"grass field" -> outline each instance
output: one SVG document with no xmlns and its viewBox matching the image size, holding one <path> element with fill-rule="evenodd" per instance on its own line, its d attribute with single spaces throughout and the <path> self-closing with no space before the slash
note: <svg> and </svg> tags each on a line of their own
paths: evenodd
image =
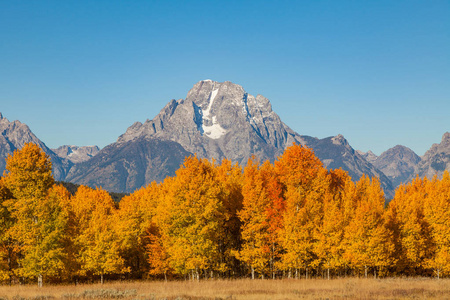
<svg viewBox="0 0 450 300">
<path fill-rule="evenodd" d="M 400 278 L 374 279 L 344 278 L 346 279 L 321 280 L 323 279 L 281 280 L 223 280 L 192 282 L 186 281 L 160 282 L 114 282 L 101 284 L 70 286 L 45 286 L 40 289 L 36 286 L 0 286 L 0 299 L 22 300 L 27 299 L 41 300 L 48 299 L 168 299 L 172 300 L 179 299 L 280 299 L 450 299 L 450 279 Z"/>
</svg>

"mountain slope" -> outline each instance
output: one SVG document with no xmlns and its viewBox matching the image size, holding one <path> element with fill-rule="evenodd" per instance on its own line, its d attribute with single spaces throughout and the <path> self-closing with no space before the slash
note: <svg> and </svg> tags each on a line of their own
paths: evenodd
<svg viewBox="0 0 450 300">
<path fill-rule="evenodd" d="M 173 176 L 184 160 L 185 157 L 192 154 L 183 149 L 178 143 L 156 139 L 147 139 L 143 137 L 135 140 L 129 143 L 114 143 L 104 148 L 95 156 L 89 160 L 76 165 L 70 171 L 65 180 L 68 181 L 93 187 L 99 186 L 111 192 L 131 192 L 155 180 L 160 182 L 168 175 Z"/>
<path fill-rule="evenodd" d="M 348 171 L 349 175 L 355 180 L 359 179 L 364 173 L 370 177 L 377 177 L 380 179 L 380 183 L 385 193 L 387 198 L 392 198 L 394 195 L 394 188 L 388 177 L 370 163 L 359 153 L 353 149 L 345 138 L 341 135 L 336 135 L 338 136 L 321 139 L 312 138 L 306 136 L 302 136 L 305 141 L 307 146 L 311 147 L 314 151 L 316 155 L 324 164 L 328 169 L 336 169 L 341 168 L 344 170 Z"/>
<path fill-rule="evenodd" d="M 68 161 L 60 158 L 40 140 L 36 137 L 27 125 L 16 120 L 16 121 L 11 122 L 0 114 L 0 174 L 3 174 L 6 165 L 5 158 L 7 158 L 8 154 L 12 154 L 16 149 L 20 149 L 27 143 L 34 143 L 41 147 L 45 153 L 49 155 L 51 159 L 53 168 L 53 174 L 56 180 L 62 180 L 65 178 L 67 170 L 73 165 Z"/>
<path fill-rule="evenodd" d="M 430 149 L 426 152 L 422 158 L 421 162 L 417 165 L 416 172 L 420 177 L 426 177 L 430 179 L 436 174 L 440 178 L 445 170 L 450 171 L 450 133 L 446 132 L 443 136 L 440 144 L 433 144 Z"/>
<path fill-rule="evenodd" d="M 373 163 L 373 165 L 385 174 L 391 181 L 394 187 L 396 187 L 402 183 L 408 182 L 411 177 L 415 175 L 415 169 L 421 160 L 419 156 L 410 149 L 404 146 L 398 145 L 394 147 L 389 149 L 381 154 Z"/>
</svg>

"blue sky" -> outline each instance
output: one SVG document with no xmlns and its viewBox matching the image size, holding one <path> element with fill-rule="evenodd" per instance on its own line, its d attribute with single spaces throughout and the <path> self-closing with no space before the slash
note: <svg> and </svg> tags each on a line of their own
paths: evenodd
<svg viewBox="0 0 450 300">
<path fill-rule="evenodd" d="M 226 80 L 242 85 L 247 92 L 266 96 L 283 121 L 298 133 L 322 138 L 342 133 L 356 150 L 371 150 L 378 154 L 398 144 L 408 146 L 421 156 L 434 143 L 440 142 L 443 133 L 450 130 L 450 1 L 318 1 L 0 1 L 0 112 L 11 121 L 17 119 L 29 125 L 33 132 L 51 148 L 66 144 L 104 146 L 113 142 L 134 122 L 153 118 L 170 99 L 184 98 L 191 87 L 201 79 Z"/>
</svg>

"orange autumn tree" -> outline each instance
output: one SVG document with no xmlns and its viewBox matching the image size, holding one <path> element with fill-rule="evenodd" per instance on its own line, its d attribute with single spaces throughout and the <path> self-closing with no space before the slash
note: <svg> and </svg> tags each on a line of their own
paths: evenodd
<svg viewBox="0 0 450 300">
<path fill-rule="evenodd" d="M 17 267 L 17 263 L 19 251 L 18 245 L 11 235 L 11 229 L 16 221 L 12 217 L 10 212 L 5 204 L 5 202 L 9 200 L 13 197 L 10 191 L 5 186 L 3 178 L 1 178 L 0 181 L 0 281 L 8 280 L 8 281 L 11 286 L 13 278 L 15 275 L 15 270 Z"/>
<path fill-rule="evenodd" d="M 433 270 L 438 278 L 442 276 L 450 274 L 450 175 L 448 171 L 445 171 L 441 180 L 438 180 L 436 176 L 433 179 L 429 184 L 427 190 L 428 195 L 425 200 L 424 211 L 425 217 L 431 228 L 431 235 L 434 246 L 433 252 L 430 258 L 426 260 L 426 265 Z"/>
<path fill-rule="evenodd" d="M 383 191 L 377 178 L 371 179 L 364 174 L 357 183 L 354 190 L 353 199 L 354 211 L 350 221 L 345 230 L 345 237 L 343 243 L 346 249 L 344 256 L 352 267 L 358 271 L 363 270 L 366 278 L 369 267 L 372 268 L 375 276 L 385 273 L 388 267 L 394 265 L 395 261 L 393 254 L 395 250 L 395 246 L 393 238 L 393 233 L 387 225 L 386 216 L 384 206 L 385 200 Z"/>
<path fill-rule="evenodd" d="M 130 195 L 123 197 L 119 204 L 119 208 L 114 216 L 115 220 L 115 225 L 120 241 L 121 256 L 125 261 L 125 266 L 130 269 L 130 272 L 133 277 L 142 278 L 149 270 L 148 260 L 149 256 L 147 252 L 148 246 L 152 241 L 149 236 L 149 231 L 154 225 L 154 218 L 156 214 L 156 209 L 158 201 L 160 186 L 153 181 L 151 184 L 144 188 L 139 189 Z"/>
<path fill-rule="evenodd" d="M 308 278 L 308 269 L 317 266 L 317 254 L 314 249 L 317 242 L 317 238 L 316 231 L 319 225 L 323 209 L 323 197 L 328 187 L 327 176 L 327 171 L 311 149 L 303 146 L 295 144 L 285 150 L 284 154 L 279 157 L 275 163 L 275 169 L 283 185 L 283 195 L 286 202 L 286 208 L 283 214 L 283 226 L 280 232 L 280 241 L 284 251 L 282 257 L 282 261 L 280 267 L 290 272 L 294 270 L 298 277 L 298 270 L 304 268 Z"/>
<path fill-rule="evenodd" d="M 280 249 L 279 249 L 277 233 L 281 226 L 281 216 L 284 208 L 284 204 L 281 194 L 281 186 L 277 181 L 273 166 L 270 162 L 266 161 L 261 167 L 255 158 L 249 160 L 244 170 L 244 181 L 242 189 L 243 199 L 243 208 L 237 213 L 242 223 L 242 237 L 243 241 L 242 248 L 237 254 L 238 258 L 250 267 L 252 279 L 255 279 L 255 272 L 261 275 L 262 278 L 270 272 L 274 277 L 275 271 L 274 265 L 279 256 Z"/>
<path fill-rule="evenodd" d="M 239 262 L 235 257 L 234 252 L 241 247 L 241 223 L 237 213 L 242 207 L 243 197 L 242 192 L 243 178 L 242 169 L 237 163 L 232 164 L 231 160 L 223 159 L 220 165 L 215 165 L 215 175 L 221 189 L 221 193 L 220 197 L 223 207 L 223 217 L 219 226 L 218 242 L 219 248 L 218 255 L 214 269 L 218 270 L 222 275 L 226 272 L 239 272 L 240 268 Z"/>
<path fill-rule="evenodd" d="M 323 199 L 323 218 L 321 223 L 316 231 L 317 241 L 315 251 L 318 257 L 319 265 L 327 270 L 327 278 L 330 279 L 330 270 L 336 271 L 340 269 L 344 266 L 343 254 L 345 249 L 342 245 L 346 226 L 345 209 L 346 189 L 353 184 L 348 173 L 340 169 L 329 171 L 329 188 L 326 192 Z"/>
<path fill-rule="evenodd" d="M 146 246 L 147 261 L 149 265 L 149 275 L 155 276 L 162 275 L 166 281 L 169 274 L 175 273 L 173 268 L 171 266 L 172 262 L 168 251 L 169 245 L 169 240 L 162 234 L 168 234 L 164 231 L 160 230 L 158 226 L 163 226 L 165 221 L 162 217 L 166 217 L 171 205 L 171 195 L 172 195 L 174 178 L 170 177 L 167 177 L 162 184 L 159 184 L 155 192 L 156 194 L 154 203 L 156 204 L 154 214 L 150 226 L 147 230 L 147 235 L 149 242 Z"/>
<path fill-rule="evenodd" d="M 78 274 L 83 275 L 99 275 L 102 284 L 104 280 L 104 275 L 113 274 L 118 274 L 126 272 L 124 265 L 124 261 L 119 252 L 120 248 L 119 239 L 115 229 L 113 216 L 115 209 L 114 203 L 111 197 L 106 191 L 99 189 L 95 190 L 81 185 L 72 199 L 72 210 L 76 224 L 77 231 L 74 243 L 78 252 L 77 259 L 79 266 Z"/>
<path fill-rule="evenodd" d="M 217 179 L 214 165 L 206 159 L 199 159 L 195 157 L 188 157 L 181 168 L 176 173 L 176 177 L 170 180 L 170 188 L 158 207 L 157 225 L 163 238 L 163 244 L 170 258 L 170 265 L 174 272 L 183 275 L 189 274 L 198 279 L 202 273 L 206 275 L 208 271 L 222 271 L 225 266 L 217 264 L 217 258 L 220 257 L 219 244 L 221 230 L 220 226 L 224 223 L 226 216 L 222 197 L 224 193 L 222 186 Z"/>
<path fill-rule="evenodd" d="M 393 230 L 396 235 L 397 248 L 396 257 L 398 259 L 397 268 L 399 272 L 406 272 L 413 275 L 422 275 L 427 267 L 426 263 L 431 257 L 435 247 L 432 237 L 430 225 L 425 217 L 426 200 L 428 195 L 427 187 L 431 183 L 426 179 L 417 178 L 407 185 L 402 184 L 397 188 L 394 199 L 389 204 L 389 215 L 393 220 L 392 224 Z"/>
</svg>

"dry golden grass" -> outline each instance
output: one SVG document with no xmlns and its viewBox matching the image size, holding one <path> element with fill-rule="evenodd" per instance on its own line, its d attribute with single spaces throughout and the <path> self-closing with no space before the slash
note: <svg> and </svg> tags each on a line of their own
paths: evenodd
<svg viewBox="0 0 450 300">
<path fill-rule="evenodd" d="M 321 279 L 281 280 L 220 280 L 193 282 L 185 281 L 161 282 L 116 282 L 101 284 L 70 286 L 45 286 L 40 289 L 36 286 L 0 286 L 0 299 L 12 299 L 16 300 L 29 299 L 39 300 L 50 299 L 164 299 L 172 300 L 181 299 L 291 299 L 450 299 L 450 279 L 426 279 L 422 278 L 408 279 L 395 278 L 381 279 L 370 279 L 346 278 L 342 279 L 325 280 Z"/>
</svg>

